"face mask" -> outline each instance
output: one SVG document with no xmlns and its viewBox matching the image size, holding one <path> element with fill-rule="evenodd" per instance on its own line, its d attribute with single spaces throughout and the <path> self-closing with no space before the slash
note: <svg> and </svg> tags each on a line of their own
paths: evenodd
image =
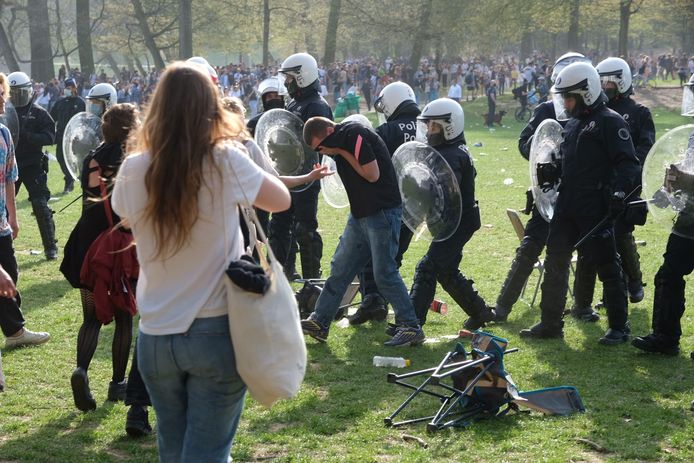
<svg viewBox="0 0 694 463">
<path fill-rule="evenodd" d="M 444 134 L 442 132 L 438 132 L 436 133 L 428 133 L 426 137 L 427 138 L 427 142 L 430 146 L 434 147 L 445 143 L 446 142 Z"/>
<path fill-rule="evenodd" d="M 65 88 L 63 94 L 65 97 L 69 97 L 73 96 L 72 91 L 70 88 Z"/>
<path fill-rule="evenodd" d="M 101 116 L 103 112 L 103 108 L 101 103 L 91 103 L 89 107 L 89 112 L 99 117 Z"/>
<path fill-rule="evenodd" d="M 615 98 L 619 95 L 618 89 L 614 88 L 608 88 L 610 89 L 605 89 L 604 91 L 608 98 L 609 99 L 611 100 Z"/>
<path fill-rule="evenodd" d="M 300 88 L 297 83 L 295 78 L 293 79 L 287 83 L 286 81 L 285 84 L 287 90 L 290 95 L 293 95 L 299 92 Z"/>
<path fill-rule="evenodd" d="M 284 100 L 280 98 L 274 98 L 276 99 L 271 99 L 266 101 L 263 103 L 263 107 L 265 110 L 278 109 L 284 109 Z"/>
</svg>

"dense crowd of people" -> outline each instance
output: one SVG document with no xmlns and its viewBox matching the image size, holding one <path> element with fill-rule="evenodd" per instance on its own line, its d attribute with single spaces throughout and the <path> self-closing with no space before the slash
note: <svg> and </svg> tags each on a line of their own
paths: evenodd
<svg viewBox="0 0 694 463">
<path fill-rule="evenodd" d="M 108 400 L 129 404 L 125 430 L 133 437 L 151 433 L 146 407 L 154 406 L 160 461 L 227 461 L 242 411 L 246 387 L 235 366 L 223 277 L 229 263 L 246 259 L 243 269 L 258 270 L 245 246 L 251 238 L 249 229 L 241 226 L 243 207 L 263 210 L 270 245 L 289 278 L 320 279 L 323 244 L 317 218 L 320 178 L 333 174 L 317 163 L 298 176 L 269 161 L 287 153 L 269 143 L 266 153 L 250 138 L 263 112 L 283 108 L 301 122 L 300 136 L 311 151 L 333 158 L 351 209 L 322 291 L 301 324 L 303 334 L 325 344 L 346 288 L 359 276 L 363 301 L 348 319 L 350 325 L 386 320 L 390 303 L 395 319 L 385 327 L 387 347 L 422 345 L 428 311 L 437 311 L 437 283 L 467 313 L 465 328 L 472 331 L 506 321 L 544 247 L 546 254 L 540 321 L 519 334 L 530 339 L 562 338 L 572 251 L 577 248 L 578 260 L 570 315 L 580 322 L 597 322 L 593 293 L 596 277 L 602 281 L 608 328 L 597 342 L 608 347 L 627 342 L 631 336 L 627 305 L 644 299 L 644 281 L 633 236 L 634 227 L 645 224 L 645 208 L 628 207 L 633 194 L 641 189 L 641 169 L 656 137 L 651 112 L 631 99 L 635 74 L 672 78 L 685 68 L 683 114 L 694 115 L 694 59 L 646 56 L 630 61 L 611 56 L 593 65 L 589 56 L 570 52 L 553 61 L 540 53 L 521 63 L 516 57 L 425 60 L 414 70 L 404 59 L 357 59 L 322 67 L 308 53 L 296 53 L 272 67 L 235 65 L 214 67 L 198 56 L 143 75 L 123 69 L 115 82 L 103 74 L 88 76 L 61 68 L 57 79 L 42 87 L 22 72 L 0 75 L 0 114 L 9 96 L 21 127 L 15 141 L 6 127 L 0 124 L 0 170 L 5 174 L 0 189 L 0 324 L 8 347 L 45 343 L 50 335 L 26 330 L 16 286 L 18 274 L 12 242 L 18 233 L 14 193 L 25 184 L 48 261 L 59 258 L 53 216 L 48 206 L 47 163 L 43 148 L 61 141 L 66 123 L 83 111 L 99 118 L 103 141 L 81 160 L 82 213 L 65 246 L 60 269 L 72 286 L 80 290 L 83 319 L 77 338 L 77 362 L 70 379 L 75 406 L 85 412 L 96 408 L 87 375 L 102 325 L 115 319 L 112 379 L 108 386 Z M 487 96 L 489 125 L 493 123 L 497 94 L 520 88 L 521 101 L 531 88 L 543 97 L 519 137 L 519 151 L 527 160 L 541 121 L 552 121 L 563 128 L 560 156 L 535 167 L 542 192 L 559 192 L 550 216 L 535 203 L 528 203 L 529 222 L 495 304 L 488 303 L 460 270 L 464 246 L 481 227 L 475 167 L 466 142 L 462 100 Z M 679 205 L 663 263 L 655 277 L 652 333 L 631 339 L 636 349 L 668 355 L 678 355 L 685 287 L 683 277 L 694 270 L 694 175 L 689 164 L 671 164 L 653 201 L 666 209 L 676 194 Z M 427 214 L 433 240 L 416 267 L 409 291 L 398 268 L 414 234 L 402 222 L 408 196 L 429 196 L 442 178 L 399 177 L 391 158 L 397 149 L 415 138 L 444 160 L 461 195 L 459 220 L 442 232 Z M 350 119 L 336 124 L 330 103 L 358 92 L 384 121 L 378 128 Z M 127 381 L 125 376 L 132 343 L 132 320 L 140 313 L 137 346 Z M 64 169 L 66 193 L 72 189 L 73 173 Z M 139 106 L 145 109 L 142 124 L 137 116 Z M 4 387 L 0 363 L 0 390 Z"/>
</svg>

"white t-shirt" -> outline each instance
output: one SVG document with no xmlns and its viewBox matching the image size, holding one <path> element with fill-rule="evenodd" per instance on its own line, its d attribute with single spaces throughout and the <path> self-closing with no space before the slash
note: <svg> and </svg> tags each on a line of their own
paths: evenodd
<svg viewBox="0 0 694 463">
<path fill-rule="evenodd" d="M 449 99 L 450 98 L 454 98 L 461 99 L 462 97 L 462 89 L 460 85 L 456 82 L 455 82 L 450 86 L 448 94 Z"/>
<path fill-rule="evenodd" d="M 264 173 L 249 157 L 241 144 L 230 143 L 214 149 L 214 157 L 221 173 L 221 178 L 211 164 L 203 167 L 205 181 L 198 194 L 198 219 L 191 231 L 190 241 L 178 252 L 165 260 L 155 259 L 156 243 L 152 225 L 141 217 L 148 198 L 144 179 L 151 161 L 150 153 L 142 153 L 127 157 L 120 168 L 112 195 L 112 208 L 119 216 L 129 221 L 137 247 L 140 271 L 137 287 L 137 303 L 140 314 L 140 329 L 148 335 L 166 335 L 186 332 L 195 319 L 222 315 L 226 313 L 226 293 L 221 278 L 228 263 L 242 255 L 243 243 L 239 223 L 238 204 L 250 205 L 254 202 L 264 179 Z"/>
</svg>

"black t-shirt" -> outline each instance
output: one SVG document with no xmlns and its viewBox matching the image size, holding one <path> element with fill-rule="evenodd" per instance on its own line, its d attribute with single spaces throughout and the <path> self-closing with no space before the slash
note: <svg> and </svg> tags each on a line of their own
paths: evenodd
<svg viewBox="0 0 694 463">
<path fill-rule="evenodd" d="M 357 219 L 369 216 L 381 210 L 396 207 L 401 204 L 401 199 L 395 172 L 387 146 L 374 130 L 354 122 L 345 122 L 336 126 L 334 133 L 325 138 L 321 145 L 327 147 L 334 147 L 344 149 L 354 155 L 362 166 L 376 160 L 379 168 L 379 179 L 375 182 L 369 182 L 353 169 L 347 160 L 338 155 L 334 157 L 339 175 L 345 187 L 350 203 L 351 214 Z"/>
</svg>

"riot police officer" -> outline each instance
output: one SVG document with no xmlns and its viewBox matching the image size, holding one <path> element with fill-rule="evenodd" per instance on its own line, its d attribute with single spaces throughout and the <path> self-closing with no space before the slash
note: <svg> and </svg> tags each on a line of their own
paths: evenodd
<svg viewBox="0 0 694 463">
<path fill-rule="evenodd" d="M 286 94 L 286 89 L 278 75 L 262 80 L 258 86 L 257 92 L 260 96 L 261 104 L 261 109 L 258 114 L 247 121 L 247 128 L 253 137 L 255 134 L 255 129 L 258 121 L 265 111 L 268 111 L 272 109 L 284 109 L 285 105 L 283 95 Z"/>
<path fill-rule="evenodd" d="M 586 240 L 578 248 L 579 258 L 585 259 L 587 265 L 595 269 L 603 284 L 609 327 L 599 342 L 607 346 L 626 342 L 630 331 L 627 313 L 626 289 L 616 249 L 612 224 L 609 218 L 618 216 L 624 209 L 626 196 L 638 182 L 639 166 L 628 128 L 621 116 L 606 107 L 598 72 L 588 63 L 577 62 L 569 65 L 560 72 L 553 87 L 553 93 L 563 100 L 563 106 L 572 118 L 565 127 L 561 144 L 562 162 L 558 198 L 550 225 L 545 263 L 545 277 L 542 287 L 541 322 L 519 333 L 522 337 L 541 338 L 563 338 L 563 315 L 568 287 L 569 265 L 574 246 L 587 236 Z"/>
<path fill-rule="evenodd" d="M 376 131 L 386 144 L 391 157 L 400 145 L 406 142 L 415 140 L 416 136 L 417 123 L 416 119 L 420 112 L 413 89 L 408 84 L 401 82 L 393 82 L 384 87 L 374 103 L 374 107 L 381 122 Z M 351 325 L 360 325 L 370 320 L 381 321 L 386 320 L 387 314 L 386 301 L 379 292 L 375 282 L 372 266 L 370 262 L 360 275 L 360 289 L 362 296 L 362 301 L 356 312 L 348 318 Z M 408 247 L 414 234 L 406 225 L 402 223 L 399 240 L 399 247 L 396 257 L 396 261 L 399 267 L 404 253 Z"/>
<path fill-rule="evenodd" d="M 302 276 L 307 279 L 321 278 L 321 262 L 323 246 L 322 238 L 318 232 L 317 212 L 320 183 L 315 181 L 312 186 L 302 192 L 292 192 L 292 207 L 285 212 L 273 214 L 269 227 L 269 235 L 270 243 L 277 257 L 283 264 L 288 275 L 294 275 L 295 253 L 292 249 L 292 237 L 298 246 L 301 258 Z M 291 98 L 287 105 L 286 109 L 296 115 L 305 123 L 310 117 L 321 116 L 333 120 L 332 111 L 327 103 L 320 95 L 320 84 L 316 59 L 306 53 L 298 53 L 290 56 L 283 62 L 279 72 L 285 79 L 284 83 Z"/>
<path fill-rule="evenodd" d="M 62 172 L 64 176 L 64 186 L 63 195 L 72 191 L 74 187 L 74 180 L 66 165 L 63 150 L 63 135 L 68 122 L 76 114 L 86 110 L 84 101 L 77 93 L 77 87 L 74 79 L 70 78 L 64 81 L 64 88 L 63 97 L 58 100 L 50 111 L 52 117 L 56 123 L 56 155 Z"/>
<path fill-rule="evenodd" d="M 648 335 L 636 337 L 631 341 L 633 346 L 647 352 L 661 353 L 667 355 L 679 355 L 679 341 L 682 334 L 680 321 L 685 309 L 685 275 L 691 274 L 694 269 L 694 175 L 680 170 L 676 164 L 667 169 L 666 188 L 671 191 L 682 190 L 688 197 L 688 203 L 679 213 L 669 236 L 663 262 L 654 279 L 655 284 L 652 320 L 652 332 Z M 684 87 L 682 116 L 694 116 L 694 75 Z M 689 138 L 687 154 L 694 153 L 694 131 Z M 666 199 L 664 206 L 670 205 Z M 694 360 L 694 351 L 690 355 Z"/>
<path fill-rule="evenodd" d="M 43 150 L 43 146 L 52 145 L 55 139 L 55 123 L 47 111 L 35 103 L 35 97 L 31 81 L 26 73 L 20 72 L 13 72 L 8 77 L 10 88 L 10 98 L 16 109 L 20 123 L 20 132 L 15 149 L 17 165 L 19 170 L 19 175 L 16 185 L 17 193 L 22 183 L 26 186 L 33 212 L 36 218 L 41 237 L 46 259 L 53 260 L 57 258 L 58 249 L 56 243 L 53 213 L 47 205 L 51 194 L 47 184 L 48 159 Z"/>
<path fill-rule="evenodd" d="M 524 237 L 516 251 L 516 255 L 496 301 L 495 313 L 497 322 L 504 322 L 518 299 L 545 245 L 549 229 L 549 224 L 542 216 L 534 205 L 530 189 L 526 193 L 526 213 L 530 213 L 531 217 L 526 224 Z M 557 120 L 564 127 L 568 119 L 563 108 L 556 105 L 554 101 L 547 101 L 538 105 L 535 109 L 533 115 L 519 136 L 518 145 L 519 152 L 525 159 L 529 159 L 531 145 L 535 133 L 541 122 L 547 119 Z M 568 52 L 557 59 L 554 65 L 551 77 L 552 82 L 555 81 L 560 71 L 573 62 L 590 62 L 584 55 L 574 52 Z"/>
<path fill-rule="evenodd" d="M 114 86 L 108 83 L 100 83 L 91 88 L 86 98 L 89 103 L 87 111 L 101 118 L 105 112 L 117 103 L 117 92 Z"/>
<path fill-rule="evenodd" d="M 630 96 L 633 92 L 631 70 L 628 64 L 622 58 L 610 57 L 597 64 L 596 68 L 601 78 L 603 89 L 609 100 L 607 106 L 621 115 L 629 127 L 630 135 L 639 161 L 642 166 L 648 153 L 655 142 L 655 126 L 649 109 L 635 102 Z M 639 256 L 633 235 L 634 225 L 644 225 L 646 218 L 647 208 L 645 204 L 629 209 L 615 220 L 615 240 L 623 271 L 628 279 L 627 286 L 630 302 L 635 303 L 642 301 L 644 294 Z M 591 321 L 598 318 L 591 307 L 596 275 L 592 272 L 588 272 L 583 260 L 578 260 L 574 285 L 574 294 L 575 302 L 571 312 L 575 318 Z"/>
<path fill-rule="evenodd" d="M 431 243 L 427 252 L 416 267 L 410 295 L 420 325 L 424 325 L 429 308 L 434 298 L 437 282 L 467 314 L 470 318 L 465 322 L 465 329 L 476 330 L 495 318 L 494 312 L 485 302 L 474 287 L 474 281 L 468 279 L 460 272 L 459 267 L 464 246 L 481 226 L 481 222 L 478 204 L 475 198 L 475 183 L 476 171 L 470 154 L 464 142 L 464 113 L 460 104 L 448 98 L 440 98 L 426 105 L 416 120 L 424 126 L 421 131 L 426 133 L 427 143 L 438 151 L 452 169 L 459 184 L 462 201 L 462 215 L 458 227 L 450 237 L 442 241 L 435 241 Z"/>
</svg>

